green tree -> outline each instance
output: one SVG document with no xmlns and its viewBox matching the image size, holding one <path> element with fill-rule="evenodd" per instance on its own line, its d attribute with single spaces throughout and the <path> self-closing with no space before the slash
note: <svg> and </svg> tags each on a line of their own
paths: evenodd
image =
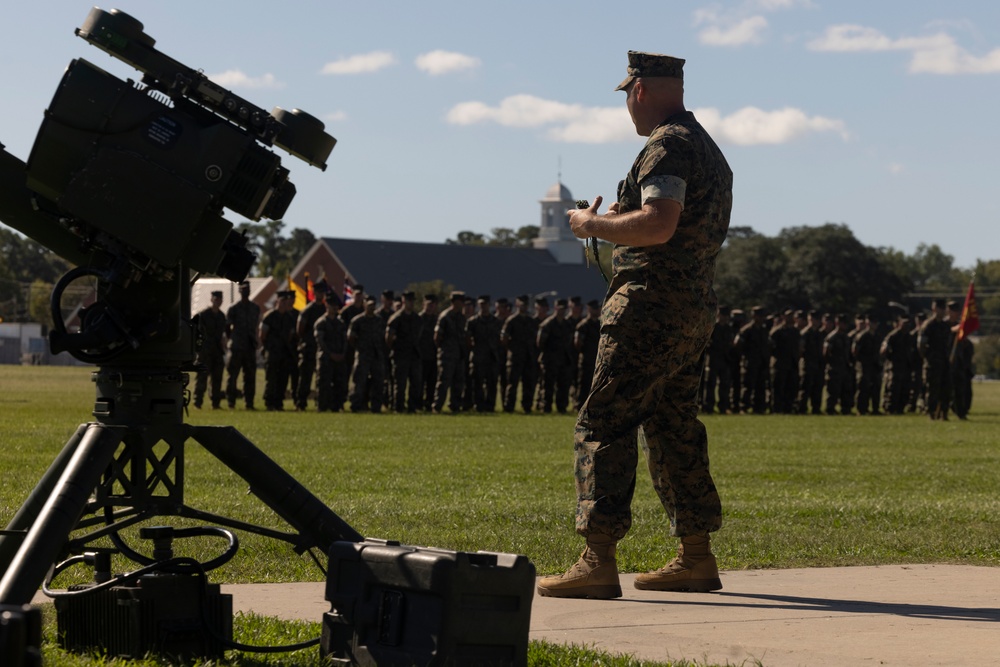
<svg viewBox="0 0 1000 667">
<path fill-rule="evenodd" d="M 35 280 L 30 285 L 28 303 L 28 310 L 31 321 L 42 323 L 47 328 L 51 328 L 53 324 L 51 314 L 50 299 L 52 292 L 53 284 L 47 283 L 41 280 Z"/>
<path fill-rule="evenodd" d="M 248 240 L 248 246 L 258 257 L 251 272 L 252 276 L 273 276 L 280 280 L 285 278 L 316 242 L 316 237 L 310 230 L 302 228 L 293 228 L 286 238 L 282 233 L 285 223 L 281 220 L 269 220 L 258 223 L 246 221 L 236 226 L 236 230 L 244 234 Z"/>
<path fill-rule="evenodd" d="M 976 298 L 980 319 L 980 333 L 984 335 L 995 334 L 1000 334 L 1000 260 L 983 261 L 979 260 L 975 268 L 975 280 Z"/>
<path fill-rule="evenodd" d="M 786 268 L 780 279 L 781 292 L 788 300 L 788 304 L 799 308 L 820 307 L 832 312 L 876 311 L 881 317 L 888 313 L 888 302 L 900 299 L 907 286 L 881 261 L 877 251 L 862 244 L 846 225 L 829 223 L 818 227 L 801 226 L 782 230 L 778 237 L 788 261 Z"/>
<path fill-rule="evenodd" d="M 491 237 L 485 243 L 490 246 L 513 247 L 517 247 L 519 241 L 516 233 L 513 229 L 507 228 L 494 228 L 490 230 Z"/>
<path fill-rule="evenodd" d="M 439 303 L 446 304 L 450 298 L 451 293 L 456 289 L 452 284 L 446 283 L 440 279 L 418 282 L 411 283 L 407 285 L 404 291 L 414 291 L 418 308 L 424 297 L 433 293 L 438 296 Z"/>
<path fill-rule="evenodd" d="M 745 237 L 736 237 L 728 241 L 718 257 L 715 281 L 715 290 L 721 303 L 737 308 L 748 308 L 758 304 L 770 309 L 782 308 L 788 303 L 780 289 L 781 279 L 787 268 L 788 260 L 779 241 L 774 238 L 755 234 Z"/>
<path fill-rule="evenodd" d="M 516 233 L 518 241 L 518 247 L 532 247 L 532 240 L 538 237 L 541 229 L 535 225 L 527 225 L 519 228 Z"/>
<path fill-rule="evenodd" d="M 976 345 L 974 351 L 974 361 L 976 373 L 992 379 L 1000 379 L 1000 335 L 983 336 Z"/>
<path fill-rule="evenodd" d="M 910 259 L 911 279 L 916 290 L 933 291 L 947 291 L 962 287 L 963 281 L 963 272 L 953 267 L 954 257 L 947 254 L 936 244 L 928 245 L 922 243 L 917 246 L 915 253 Z"/>
<path fill-rule="evenodd" d="M 10 229 L 0 226 L 0 318 L 6 321 L 20 321 L 30 317 L 32 296 L 32 291 L 28 286 L 37 281 L 47 285 L 47 293 L 51 291 L 52 284 L 71 268 L 70 264 L 54 253 L 31 239 L 24 237 Z"/>
<path fill-rule="evenodd" d="M 282 248 L 282 254 L 289 260 L 293 262 L 293 268 L 308 252 L 315 244 L 317 240 L 315 236 L 310 230 L 302 228 L 293 228 L 289 234 L 289 236 Z"/>
<path fill-rule="evenodd" d="M 481 246 L 487 244 L 483 234 L 465 230 L 458 233 L 456 239 L 447 239 L 444 243 L 451 245 L 474 245 Z"/>
<path fill-rule="evenodd" d="M 466 230 L 458 233 L 456 239 L 447 239 L 445 243 L 451 245 L 466 245 L 510 247 L 532 247 L 532 240 L 538 237 L 540 227 L 531 225 L 521 227 L 516 230 L 504 227 L 491 229 L 489 236 L 480 233 Z"/>
</svg>

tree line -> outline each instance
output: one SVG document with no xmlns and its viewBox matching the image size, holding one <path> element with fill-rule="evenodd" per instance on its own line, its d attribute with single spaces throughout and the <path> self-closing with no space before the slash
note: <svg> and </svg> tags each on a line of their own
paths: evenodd
<svg viewBox="0 0 1000 667">
<path fill-rule="evenodd" d="M 718 259 L 715 289 L 720 301 L 735 307 L 763 306 L 769 310 L 814 308 L 833 313 L 869 313 L 882 321 L 901 310 L 928 310 L 934 296 L 948 297 L 958 301 L 963 300 L 974 270 L 978 306 L 984 334 L 1000 333 L 1000 260 L 980 261 L 971 270 L 955 267 L 953 258 L 936 245 L 919 244 L 912 256 L 893 248 L 866 246 L 857 239 L 846 225 L 829 223 L 821 226 L 788 228 L 771 237 L 758 233 L 750 227 L 732 227 Z"/>
<path fill-rule="evenodd" d="M 991 339 L 977 349 L 977 359 L 981 362 L 984 353 L 996 357 L 990 364 L 1000 374 L 1000 260 L 979 260 L 973 268 L 961 268 L 937 245 L 919 244 L 912 255 L 890 247 L 869 247 L 860 242 L 846 225 L 829 223 L 818 226 L 801 226 L 784 229 L 775 236 L 767 236 L 747 226 L 732 226 L 718 259 L 715 286 L 721 304 L 746 308 L 759 304 L 772 311 L 788 308 L 819 308 L 826 312 L 869 313 L 884 321 L 899 307 L 926 310 L 935 295 L 962 299 L 974 270 L 982 335 L 998 339 L 995 345 Z M 48 321 L 48 297 L 52 284 L 71 267 L 68 263 L 38 243 L 0 225 L 0 317 L 5 321 Z M 239 223 L 236 229 L 247 236 L 249 246 L 258 256 L 252 275 L 281 277 L 290 272 L 317 240 L 309 229 L 293 228 L 286 233 L 284 220 Z M 464 230 L 445 243 L 510 247 L 531 247 L 531 240 L 539 235 L 539 227 L 531 225 L 518 228 L 494 228 L 487 234 Z M 602 243 L 600 258 L 603 265 L 610 261 L 611 248 Z"/>
</svg>

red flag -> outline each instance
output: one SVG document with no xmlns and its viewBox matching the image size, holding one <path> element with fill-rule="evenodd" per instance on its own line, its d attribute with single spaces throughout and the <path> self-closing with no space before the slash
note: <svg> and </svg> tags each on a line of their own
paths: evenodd
<svg viewBox="0 0 1000 667">
<path fill-rule="evenodd" d="M 304 273 L 306 285 L 306 298 L 309 303 L 315 300 L 314 284 L 310 277 L 309 271 Z"/>
<path fill-rule="evenodd" d="M 968 335 L 978 330 L 980 325 L 977 305 L 975 300 L 974 287 L 974 280 L 970 282 L 966 297 L 958 330 L 957 340 L 962 340 Z"/>
</svg>

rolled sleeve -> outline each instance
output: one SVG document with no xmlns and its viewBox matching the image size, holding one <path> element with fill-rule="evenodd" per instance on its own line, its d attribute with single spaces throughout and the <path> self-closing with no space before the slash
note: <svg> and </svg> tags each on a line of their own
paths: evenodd
<svg viewBox="0 0 1000 667">
<path fill-rule="evenodd" d="M 641 201 L 643 205 L 649 201 L 661 199 L 669 199 L 678 202 L 684 208 L 687 182 L 680 177 L 664 175 L 651 175 L 641 182 Z"/>
</svg>

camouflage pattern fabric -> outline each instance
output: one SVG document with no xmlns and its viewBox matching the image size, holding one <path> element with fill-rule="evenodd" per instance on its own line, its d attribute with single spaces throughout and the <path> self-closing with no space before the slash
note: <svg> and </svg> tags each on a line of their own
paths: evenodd
<svg viewBox="0 0 1000 667">
<path fill-rule="evenodd" d="M 194 394 L 194 403 L 196 407 L 201 407 L 210 379 L 211 383 L 210 401 L 213 407 L 217 408 L 221 406 L 223 396 L 222 389 L 223 372 L 225 364 L 225 334 L 227 326 L 226 317 L 222 311 L 215 311 L 210 307 L 201 311 L 197 316 L 202 341 L 196 361 L 202 368 L 197 373 Z"/>
<path fill-rule="evenodd" d="M 668 515 L 671 535 L 682 536 L 721 528 L 721 502 L 709 470 L 706 431 L 697 416 L 701 360 L 714 326 L 717 304 L 712 284 L 717 256 L 728 229 L 731 206 L 732 173 L 721 152 L 690 112 L 681 112 L 654 129 L 618 192 L 621 213 L 641 208 L 641 183 L 651 175 L 674 176 L 685 180 L 687 195 L 675 235 L 665 244 L 642 247 L 615 246 L 613 257 L 613 275 L 602 312 L 598 360 L 591 392 L 580 411 L 575 432 L 577 504 L 576 527 L 580 535 L 601 534 L 620 540 L 630 528 L 638 445 L 637 432 L 641 425 L 648 443 L 647 462 L 655 489 Z"/>
<path fill-rule="evenodd" d="M 325 302 L 316 300 L 309 303 L 298 315 L 297 330 L 300 334 L 298 340 L 298 381 L 295 391 L 295 406 L 301 410 L 306 408 L 311 391 L 314 372 L 317 365 L 317 344 L 314 332 L 314 325 L 319 318 L 325 316 L 326 310 Z"/>
<path fill-rule="evenodd" d="M 331 411 L 339 412 L 343 407 L 346 397 L 343 378 L 348 374 L 344 358 L 334 359 L 334 355 L 345 355 L 347 346 L 347 326 L 338 318 L 325 314 L 316 321 L 313 330 L 317 348 L 316 363 L 317 407 L 320 412 Z"/>
</svg>

